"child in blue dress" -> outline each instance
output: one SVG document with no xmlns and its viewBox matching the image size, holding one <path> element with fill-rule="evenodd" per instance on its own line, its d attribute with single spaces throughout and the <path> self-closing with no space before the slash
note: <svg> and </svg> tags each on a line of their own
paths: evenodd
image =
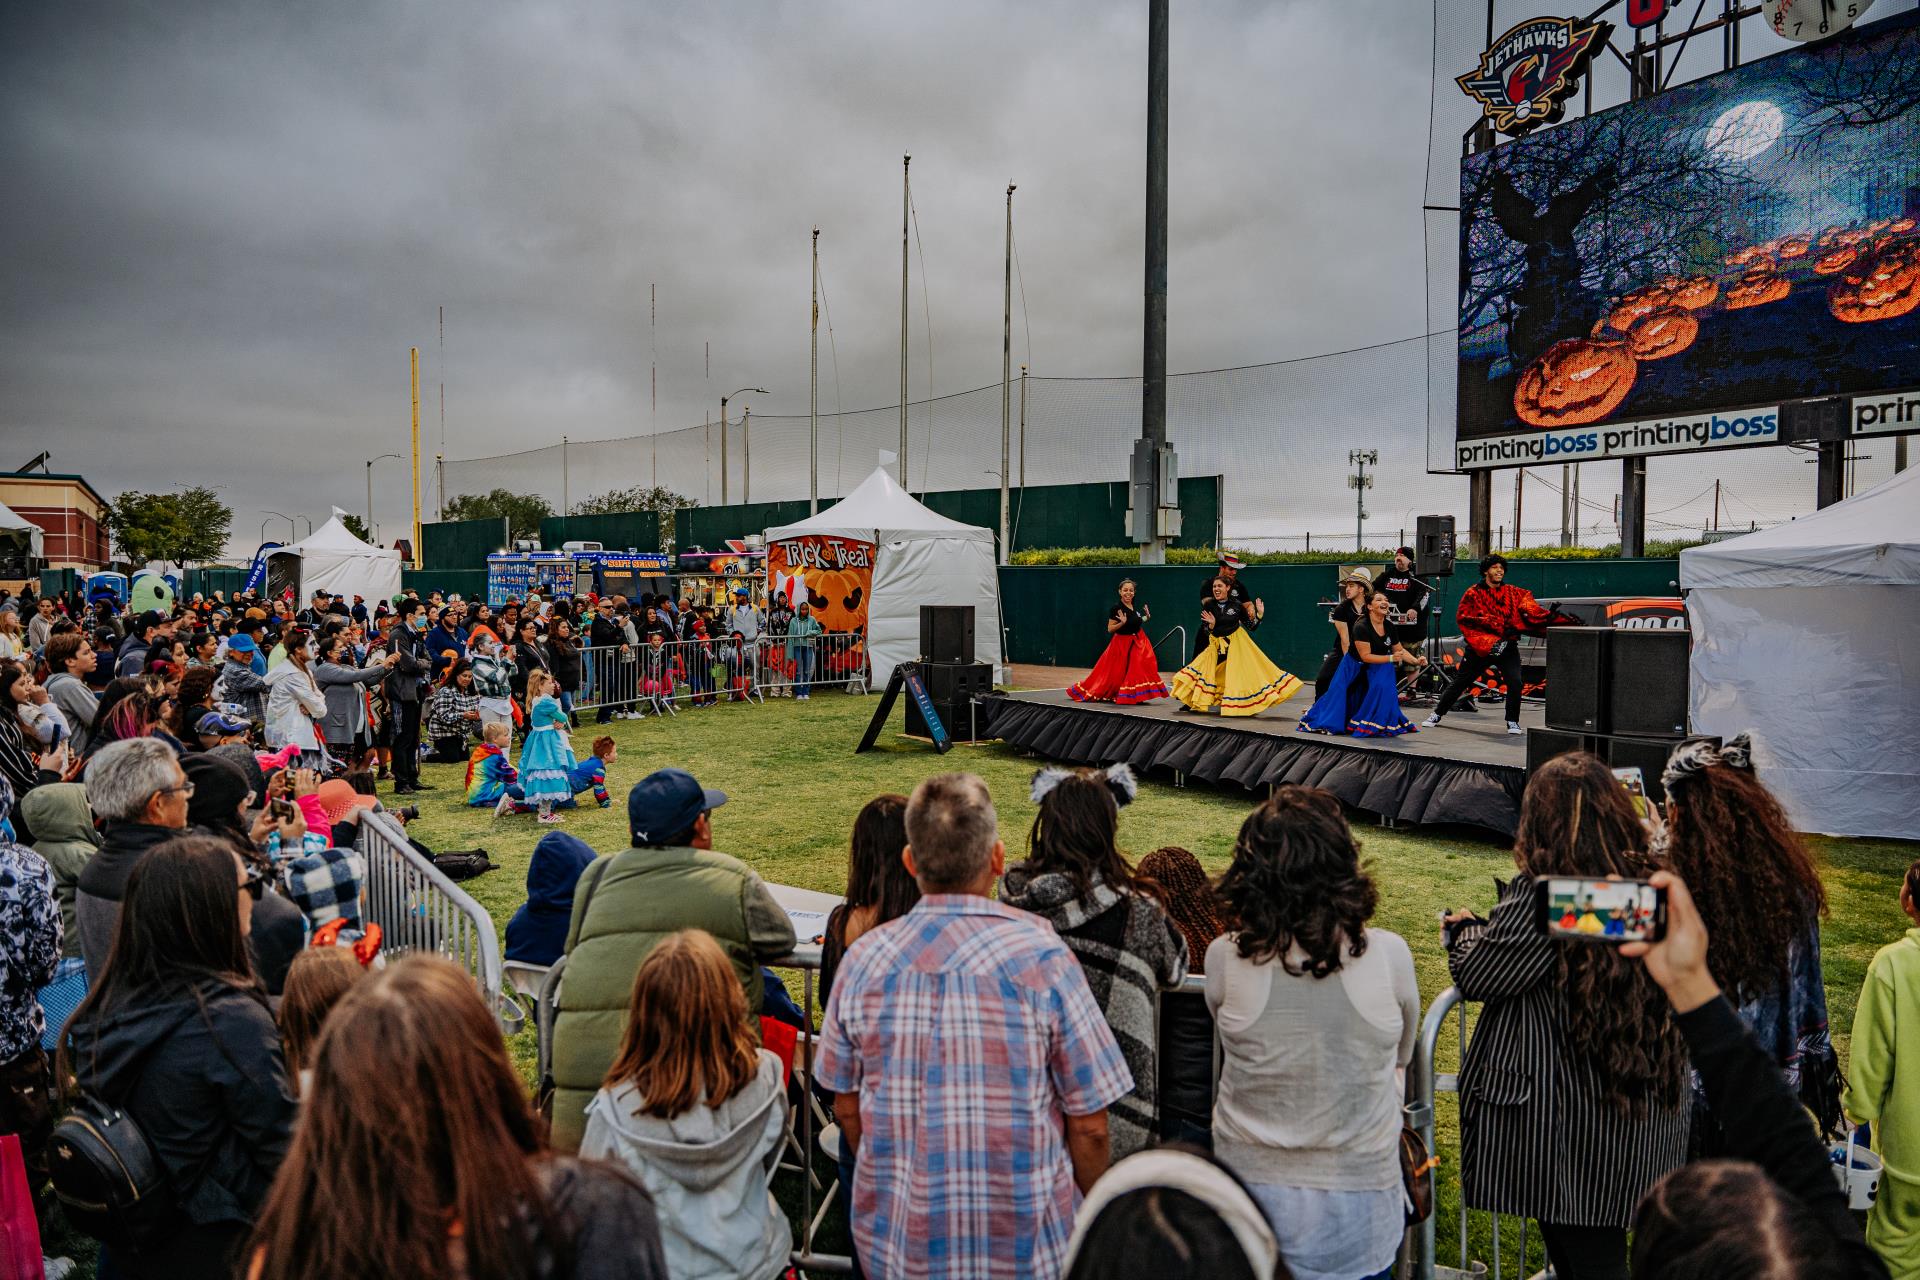
<svg viewBox="0 0 1920 1280">
<path fill-rule="evenodd" d="M 571 773 L 576 764 L 567 733 L 570 721 L 557 696 L 557 683 L 546 671 L 535 671 L 529 674 L 527 695 L 530 702 L 527 733 L 518 763 L 519 780 L 526 802 L 536 807 L 541 824 L 558 824 L 563 818 L 553 810 L 560 801 L 572 799 Z"/>
</svg>

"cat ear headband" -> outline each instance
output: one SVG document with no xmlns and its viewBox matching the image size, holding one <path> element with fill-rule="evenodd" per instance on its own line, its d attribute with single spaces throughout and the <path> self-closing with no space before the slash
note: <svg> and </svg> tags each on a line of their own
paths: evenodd
<svg viewBox="0 0 1920 1280">
<path fill-rule="evenodd" d="M 1674 750 L 1663 770 L 1661 780 L 1663 788 L 1671 791 L 1676 784 L 1683 784 L 1712 765 L 1721 764 L 1750 773 L 1753 768 L 1751 742 L 1748 734 L 1743 733 L 1727 740 L 1717 749 L 1711 740 L 1701 739 L 1685 742 Z"/>
<path fill-rule="evenodd" d="M 1131 767 L 1124 761 L 1109 766 L 1104 770 L 1089 771 L 1088 776 L 1104 783 L 1112 794 L 1117 807 L 1125 807 L 1135 798 L 1138 788 L 1138 781 Z M 1052 765 L 1036 773 L 1031 783 L 1030 800 L 1039 806 L 1064 781 L 1080 772 Z"/>
</svg>

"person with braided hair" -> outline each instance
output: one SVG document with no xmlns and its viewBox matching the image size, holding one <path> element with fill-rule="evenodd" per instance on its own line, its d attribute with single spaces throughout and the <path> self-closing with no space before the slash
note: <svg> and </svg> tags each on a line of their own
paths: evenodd
<svg viewBox="0 0 1920 1280">
<path fill-rule="evenodd" d="M 1779 802 L 1752 771 L 1750 741 L 1743 734 L 1718 747 L 1711 738 L 1685 742 L 1674 749 L 1660 779 L 1666 793 L 1665 824 L 1652 841 L 1652 854 L 1685 880 L 1705 920 L 1741 922 L 1738 928 L 1715 928 L 1707 965 L 1746 1026 L 1829 1138 L 1840 1136 L 1841 1075 L 1830 1033 L 1821 958 L 1820 922 L 1827 912 L 1826 894 L 1813 859 Z M 1706 1108 L 1704 1091 L 1695 1077 L 1691 1151 L 1695 1157 L 1720 1155 L 1724 1137 Z"/>
<path fill-rule="evenodd" d="M 1551 938 L 1536 927 L 1536 880 L 1546 876 L 1645 878 L 1656 869 L 1645 828 L 1609 767 L 1590 753 L 1557 756 L 1534 771 L 1523 798 L 1513 855 L 1519 872 L 1507 883 L 1487 920 L 1465 910 L 1447 914 L 1449 974 L 1463 998 L 1483 1004 L 1459 1076 L 1462 1196 L 1469 1207 L 1536 1219 L 1558 1280 L 1627 1280 L 1628 1230 L 1641 1195 L 1686 1160 L 1689 1116 L 1688 1059 L 1684 1041 L 1646 970 L 1611 946 Z"/>
<path fill-rule="evenodd" d="M 1201 992 L 1183 989 L 1163 993 L 1160 1004 L 1158 1070 L 1159 1078 L 1158 1135 L 1162 1141 L 1188 1142 L 1210 1151 L 1212 1143 L 1214 1021 Z M 1223 930 L 1218 896 L 1197 858 L 1185 848 L 1163 846 L 1140 860 L 1136 873 L 1159 886 L 1167 915 L 1186 940 L 1190 975 L 1203 973 L 1206 950 Z"/>
</svg>

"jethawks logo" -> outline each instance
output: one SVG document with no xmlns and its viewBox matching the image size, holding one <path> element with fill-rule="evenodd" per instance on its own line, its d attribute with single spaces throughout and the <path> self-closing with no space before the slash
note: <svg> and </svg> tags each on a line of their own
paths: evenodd
<svg viewBox="0 0 1920 1280">
<path fill-rule="evenodd" d="M 1477 71 L 1456 78 L 1463 91 L 1481 102 L 1493 129 L 1514 137 L 1559 119 L 1565 98 L 1574 91 L 1592 56 L 1607 40 L 1611 27 L 1602 21 L 1581 27 L 1579 19 L 1543 17 L 1526 20 L 1510 29 L 1482 55 Z"/>
</svg>

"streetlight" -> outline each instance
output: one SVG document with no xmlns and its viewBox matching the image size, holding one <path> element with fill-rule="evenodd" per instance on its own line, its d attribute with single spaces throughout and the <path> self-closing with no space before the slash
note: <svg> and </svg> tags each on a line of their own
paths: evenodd
<svg viewBox="0 0 1920 1280">
<path fill-rule="evenodd" d="M 737 389 L 722 396 L 720 402 L 720 412 L 722 432 L 721 455 L 722 506 L 728 505 L 728 436 L 726 410 L 729 399 L 735 396 L 746 393 L 769 394 L 764 388 L 750 386 Z"/>
<path fill-rule="evenodd" d="M 367 529 L 370 534 L 374 531 L 371 488 L 371 471 L 375 462 L 387 459 L 404 460 L 403 456 L 396 453 L 387 453 L 366 461 L 367 517 Z"/>
<path fill-rule="evenodd" d="M 261 509 L 266 516 L 287 519 L 289 526 L 289 542 L 297 540 L 297 532 L 293 517 L 283 513 L 269 509 Z M 263 520 L 262 529 L 262 541 L 266 540 L 264 534 L 265 523 Z"/>
</svg>

